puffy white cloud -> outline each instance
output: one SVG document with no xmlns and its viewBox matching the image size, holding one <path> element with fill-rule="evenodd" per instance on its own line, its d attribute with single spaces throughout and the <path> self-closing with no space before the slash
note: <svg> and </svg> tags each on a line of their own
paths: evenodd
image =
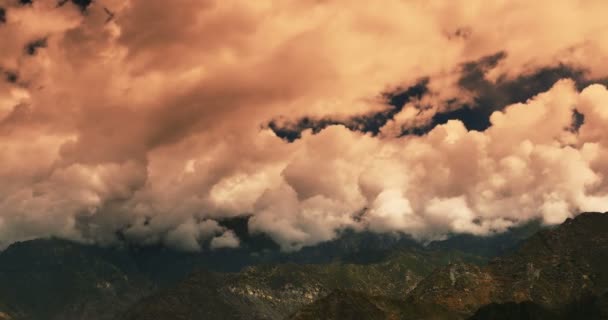
<svg viewBox="0 0 608 320">
<path fill-rule="evenodd" d="M 196 252 L 202 250 L 200 241 L 206 238 L 207 239 L 224 230 L 216 221 L 211 220 L 207 220 L 200 222 L 189 220 L 170 230 L 167 234 L 165 239 L 165 243 L 173 248 Z M 229 244 L 231 239 L 234 243 L 235 237 L 225 236 L 227 232 L 225 232 L 219 237 L 214 237 L 211 241 L 211 248 L 217 248 L 217 239 L 221 238 L 220 243 Z M 238 238 L 236 242 L 238 247 Z"/>
<path fill-rule="evenodd" d="M 227 248 L 238 248 L 240 244 L 240 241 L 234 232 L 230 230 L 227 230 L 219 236 L 214 237 L 211 241 L 210 244 L 210 248 L 212 249 Z"/>
</svg>

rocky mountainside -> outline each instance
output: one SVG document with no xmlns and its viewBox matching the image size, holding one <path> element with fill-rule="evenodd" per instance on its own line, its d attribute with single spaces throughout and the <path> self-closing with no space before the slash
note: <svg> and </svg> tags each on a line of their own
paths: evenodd
<svg viewBox="0 0 608 320">
<path fill-rule="evenodd" d="M 547 310 L 559 311 L 565 306 L 575 304 L 584 297 L 600 297 L 608 288 L 608 215 L 600 213 L 584 213 L 573 219 L 569 219 L 557 228 L 540 232 L 524 242 L 515 252 L 496 259 L 483 267 L 467 264 L 452 264 L 436 270 L 417 285 L 410 295 L 416 302 L 436 303 L 462 315 L 471 314 L 481 307 L 493 303 L 520 303 L 529 301 Z"/>
<path fill-rule="evenodd" d="M 412 251 L 396 253 L 384 262 L 364 265 L 335 263 L 327 265 L 308 265 L 288 264 L 250 267 L 239 273 L 231 274 L 215 274 L 207 272 L 197 272 L 175 287 L 143 300 L 134 306 L 124 318 L 129 320 L 144 319 L 197 319 L 205 317 L 209 319 L 283 319 L 302 307 L 330 294 L 335 290 L 345 290 L 363 292 L 367 295 L 382 296 L 388 299 L 403 299 L 428 272 L 438 266 L 448 263 L 446 256 L 427 252 Z M 214 314 L 207 313 L 213 309 Z"/>
<path fill-rule="evenodd" d="M 441 306 L 424 304 L 416 304 L 409 301 L 388 298 L 381 296 L 373 296 L 360 292 L 344 290 L 336 290 L 328 295 L 302 308 L 288 318 L 294 320 L 311 320 L 322 319 L 331 320 L 354 319 L 397 319 L 412 320 L 416 319 L 437 320 L 448 320 L 457 319 L 459 318 Z"/>
<path fill-rule="evenodd" d="M 437 269 L 419 283 L 405 300 L 389 300 L 360 292 L 356 293 L 335 292 L 303 308 L 293 315 L 292 319 L 338 319 L 350 316 L 354 319 L 434 319 L 515 320 L 522 319 L 535 320 L 608 319 L 608 284 L 605 279 L 608 274 L 608 214 L 586 213 L 567 221 L 555 229 L 542 231 L 525 241 L 515 250 L 482 266 L 463 263 L 453 263 Z"/>
<path fill-rule="evenodd" d="M 201 317 L 223 319 L 283 319 L 304 306 L 329 295 L 333 292 L 357 292 L 363 296 L 388 299 L 404 299 L 417 284 L 435 268 L 459 261 L 480 264 L 494 254 L 508 250 L 527 236 L 540 228 L 539 223 L 533 222 L 499 235 L 485 238 L 466 236 L 455 237 L 423 247 L 407 238 L 400 238 L 389 235 L 355 234 L 348 233 L 338 240 L 322 244 L 291 255 L 288 259 L 300 264 L 271 264 L 247 268 L 240 273 L 226 274 L 203 272 L 196 273 L 175 287 L 160 292 L 134 305 L 123 319 L 196 319 Z M 344 295 L 333 295 L 333 302 Z M 306 264 L 312 261 L 326 263 L 316 264 Z M 430 305 L 425 302 L 418 305 Z"/>
<path fill-rule="evenodd" d="M 294 314 L 291 318 L 295 320 L 304 320 L 323 319 L 331 320 L 348 319 L 362 319 L 379 320 L 394 317 L 398 317 L 400 313 L 401 301 L 393 301 L 383 298 L 374 299 L 374 297 L 355 291 L 335 290 L 328 295 L 301 309 Z"/>
</svg>

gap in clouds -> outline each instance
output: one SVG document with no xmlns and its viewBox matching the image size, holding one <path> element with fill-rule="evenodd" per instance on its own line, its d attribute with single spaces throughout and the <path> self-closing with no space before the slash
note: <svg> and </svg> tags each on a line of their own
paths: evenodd
<svg viewBox="0 0 608 320">
<path fill-rule="evenodd" d="M 460 66 L 461 75 L 457 82 L 460 88 L 470 93 L 473 98 L 470 102 L 462 102 L 456 97 L 444 102 L 448 110 L 436 112 L 427 124 L 402 129 L 400 136 L 424 135 L 437 126 L 445 124 L 451 120 L 460 120 L 468 130 L 485 131 L 490 125 L 490 117 L 495 111 L 499 111 L 514 103 L 522 103 L 540 93 L 547 91 L 560 79 L 573 79 L 579 91 L 593 83 L 608 84 L 608 79 L 589 79 L 585 70 L 563 65 L 545 67 L 510 79 L 505 75 L 500 76 L 494 81 L 487 79 L 486 74 L 498 65 L 508 55 L 504 50 L 485 57 L 478 60 L 465 63 Z M 280 119 L 283 121 L 271 120 L 267 125 L 275 134 L 289 143 L 301 138 L 303 130 L 310 130 L 315 135 L 330 125 L 342 125 L 350 130 L 377 135 L 383 126 L 397 115 L 408 102 L 414 101 L 421 111 L 429 107 L 416 102 L 429 92 L 427 86 L 430 76 L 404 90 L 398 90 L 381 94 L 387 105 L 387 110 L 340 120 L 329 117 L 318 119 L 307 117 L 295 120 Z M 573 114 L 573 127 L 575 131 L 582 123 L 584 116 L 575 110 Z"/>
</svg>

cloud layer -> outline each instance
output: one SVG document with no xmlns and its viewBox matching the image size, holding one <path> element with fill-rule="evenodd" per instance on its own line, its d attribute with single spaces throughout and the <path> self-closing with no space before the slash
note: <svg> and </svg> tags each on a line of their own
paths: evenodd
<svg viewBox="0 0 608 320">
<path fill-rule="evenodd" d="M 287 251 L 333 239 L 342 228 L 405 233 L 422 240 L 440 238 L 453 231 L 485 235 L 535 217 L 556 224 L 579 211 L 608 209 L 608 167 L 601 159 L 608 157 L 608 91 L 603 84 L 608 77 L 608 22 L 601 15 L 608 10 L 606 1 L 551 2 L 547 1 L 463 1 L 439 2 L 391 0 L 376 4 L 344 4 L 337 1 L 215 1 L 105 0 L 83 5 L 40 0 L 25 6 L 10 0 L 0 0 L 0 182 L 0 249 L 15 241 L 50 235 L 103 244 L 127 241 L 142 244 L 159 244 L 197 252 L 207 242 L 212 249 L 239 246 L 237 234 L 217 224 L 223 218 L 250 214 L 249 231 L 267 234 Z M 304 119 L 333 119 L 321 127 L 303 130 L 292 143 L 281 138 L 267 125 L 288 126 Z M 482 131 L 470 130 L 469 120 L 458 116 L 468 108 L 488 116 Z M 423 81 L 425 90 L 405 100 L 386 98 L 418 84 Z M 374 131 L 360 129 L 379 114 L 384 116 Z M 436 115 L 453 114 L 441 122 Z"/>
</svg>

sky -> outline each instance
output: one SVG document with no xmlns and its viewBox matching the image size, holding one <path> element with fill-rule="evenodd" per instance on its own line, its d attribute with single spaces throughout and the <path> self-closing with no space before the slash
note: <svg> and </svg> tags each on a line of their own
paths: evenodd
<svg viewBox="0 0 608 320">
<path fill-rule="evenodd" d="M 203 0 L 0 0 L 0 249 L 18 241 L 51 236 L 104 245 L 126 242 L 141 245 L 164 245 L 189 252 L 240 247 L 239 235 L 220 223 L 225 219 L 247 216 L 249 233 L 267 235 L 288 252 L 336 238 L 344 230 L 405 234 L 421 241 L 440 239 L 451 233 L 494 234 L 535 218 L 553 225 L 584 211 L 608 211 L 608 151 L 608 19 L 608 2 L 602 0 L 540 1 L 425 1 L 413 0 L 355 1 L 309 0 L 261 1 Z"/>
</svg>

